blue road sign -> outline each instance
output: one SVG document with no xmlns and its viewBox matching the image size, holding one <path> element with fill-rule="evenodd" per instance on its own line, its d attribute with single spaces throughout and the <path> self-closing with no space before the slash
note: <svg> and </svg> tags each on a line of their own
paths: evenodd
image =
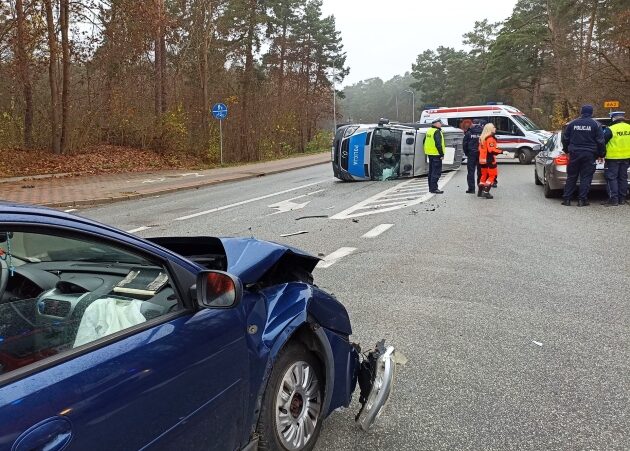
<svg viewBox="0 0 630 451">
<path fill-rule="evenodd" d="M 225 104 L 221 103 L 218 103 L 214 105 L 212 109 L 212 113 L 214 117 L 215 118 L 219 120 L 223 120 L 227 118 L 228 114 L 228 108 Z"/>
</svg>

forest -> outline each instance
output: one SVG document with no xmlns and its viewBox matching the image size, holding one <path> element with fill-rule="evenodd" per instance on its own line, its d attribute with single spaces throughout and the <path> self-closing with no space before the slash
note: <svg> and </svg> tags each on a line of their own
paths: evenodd
<svg viewBox="0 0 630 451">
<path fill-rule="evenodd" d="M 174 154 L 216 165 L 219 161 L 219 123 L 209 114 L 214 102 L 225 102 L 231 110 L 223 125 L 226 161 L 232 163 L 271 159 L 328 148 L 331 136 L 334 91 L 339 104 L 337 121 L 375 121 L 381 117 L 404 121 L 416 120 L 425 105 L 453 106 L 501 102 L 519 107 L 544 128 L 557 127 L 576 114 L 581 103 L 593 103 L 603 115 L 603 100 L 620 100 L 622 107 L 630 107 L 630 5 L 627 0 L 518 0 L 512 14 L 501 23 L 478 22 L 462 39 L 462 49 L 440 47 L 409 56 L 410 72 L 387 81 L 374 77 L 335 92 L 349 73 L 343 43 L 334 17 L 322 14 L 322 0 L 0 0 L 0 151 L 6 160 L 20 157 L 19 150 L 33 149 L 53 155 L 67 155 L 103 146 Z"/>
<path fill-rule="evenodd" d="M 396 97 L 409 103 L 411 94 L 405 94 L 406 89 L 416 90 L 416 119 L 424 106 L 460 106 L 501 102 L 515 106 L 527 113 L 533 120 L 546 128 L 557 128 L 576 115 L 582 103 L 592 103 L 600 116 L 608 113 L 603 107 L 604 100 L 619 100 L 622 107 L 630 108 L 630 3 L 626 0 L 518 0 L 511 16 L 501 23 L 490 23 L 486 20 L 476 22 L 473 30 L 463 36 L 464 49 L 440 47 L 423 51 L 411 66 L 411 74 L 385 82 L 378 79 L 369 80 L 345 88 L 345 117 L 361 121 L 374 121 L 383 116 L 395 118 Z M 404 121 L 412 119 L 407 105 Z"/>
<path fill-rule="evenodd" d="M 226 161 L 245 162 L 279 157 L 329 147 L 330 133 L 320 133 L 324 116 L 329 124 L 332 116 L 333 81 L 339 85 L 348 72 L 344 50 L 334 17 L 322 15 L 322 0 L 8 0 L 0 2 L 0 149 L 42 149 L 53 154 L 64 155 L 101 145 L 146 149 L 196 156 L 215 164 L 219 157 L 219 124 L 210 114 L 214 102 L 225 102 L 231 110 L 223 125 Z"/>
</svg>

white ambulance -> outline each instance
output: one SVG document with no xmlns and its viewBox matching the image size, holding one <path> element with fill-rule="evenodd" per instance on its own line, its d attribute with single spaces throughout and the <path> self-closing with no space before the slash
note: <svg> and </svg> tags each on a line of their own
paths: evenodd
<svg viewBox="0 0 630 451">
<path fill-rule="evenodd" d="M 473 119 L 479 119 L 493 123 L 496 127 L 499 146 L 504 151 L 503 158 L 517 158 L 521 164 L 530 164 L 552 134 L 540 128 L 522 112 L 514 107 L 506 105 L 486 105 L 482 106 L 451 107 L 453 108 L 442 107 L 423 111 L 419 123 L 428 124 L 436 118 L 447 120 L 450 126 L 466 130 Z"/>
</svg>

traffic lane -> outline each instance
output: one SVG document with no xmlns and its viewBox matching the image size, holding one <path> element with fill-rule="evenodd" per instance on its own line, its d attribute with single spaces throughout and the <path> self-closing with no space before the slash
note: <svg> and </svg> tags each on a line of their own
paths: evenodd
<svg viewBox="0 0 630 451">
<path fill-rule="evenodd" d="M 351 423 L 356 409 L 332 416 L 325 424 L 320 449 L 377 449 L 394 446 L 401 449 L 581 449 L 588 448 L 627 449 L 627 403 L 630 390 L 627 329 L 630 312 L 623 294 L 629 291 L 628 267 L 606 268 L 605 252 L 613 261 L 626 262 L 627 246 L 616 247 L 601 233 L 614 227 L 627 237 L 629 209 L 567 209 L 545 198 L 530 179 L 532 167 L 501 165 L 500 184 L 493 202 L 462 193 L 465 174 L 459 173 L 446 191 L 441 208 L 412 215 L 392 212 L 387 221 L 396 224 L 394 230 L 336 265 L 335 271 L 316 271 L 316 282 L 337 294 L 350 310 L 357 339 L 368 344 L 377 336 L 388 337 L 410 360 L 400 373 L 391 403 L 375 430 L 365 436 Z M 572 237 L 584 235 L 581 244 L 571 242 Z M 479 233 L 484 224 L 492 233 Z"/>
<path fill-rule="evenodd" d="M 306 199 L 311 202 L 302 212 L 306 214 L 319 214 L 330 215 L 380 191 L 396 182 L 343 183 L 333 178 L 330 165 L 321 165 L 239 182 L 222 184 L 208 187 L 136 200 L 125 201 L 93 208 L 82 209 L 73 213 L 114 225 L 125 230 L 135 230 L 146 227 L 160 231 L 190 230 L 200 226 L 205 230 L 216 230 L 215 234 L 235 234 L 249 232 L 249 228 L 236 229 L 233 224 L 240 219 L 253 224 L 259 216 L 265 216 L 276 211 L 267 206 L 320 190 L 327 190 L 324 194 Z M 189 219 L 177 220 L 213 209 L 222 210 Z M 150 236 L 144 228 L 143 235 Z"/>
</svg>

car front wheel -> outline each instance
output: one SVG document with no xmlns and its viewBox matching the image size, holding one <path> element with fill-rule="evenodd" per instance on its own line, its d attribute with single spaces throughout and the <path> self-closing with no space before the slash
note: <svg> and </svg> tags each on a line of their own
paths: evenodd
<svg viewBox="0 0 630 451">
<path fill-rule="evenodd" d="M 260 440 L 259 445 L 259 450 L 272 450 L 293 451 L 312 450 L 320 434 L 323 418 L 324 380 L 320 362 L 314 354 L 297 343 L 292 343 L 281 352 L 273 368 L 264 397 L 258 428 Z"/>
</svg>

